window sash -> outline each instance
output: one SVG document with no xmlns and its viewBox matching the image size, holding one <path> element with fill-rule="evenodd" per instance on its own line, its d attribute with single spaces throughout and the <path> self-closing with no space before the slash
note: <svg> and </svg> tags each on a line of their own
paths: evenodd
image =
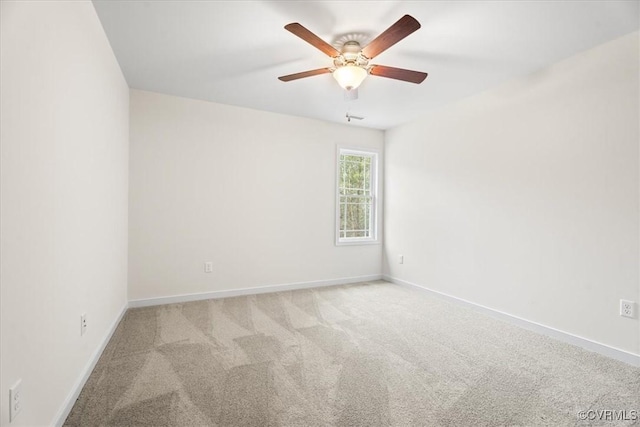
<svg viewBox="0 0 640 427">
<path fill-rule="evenodd" d="M 339 148 L 338 153 L 337 207 L 337 213 L 336 217 L 337 223 L 337 244 L 344 243 L 373 242 L 377 241 L 376 230 L 376 204 L 377 152 L 370 151 Z"/>
</svg>

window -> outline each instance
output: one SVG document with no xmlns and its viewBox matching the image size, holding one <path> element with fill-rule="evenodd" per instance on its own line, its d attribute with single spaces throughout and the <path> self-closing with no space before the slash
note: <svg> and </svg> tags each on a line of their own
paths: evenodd
<svg viewBox="0 0 640 427">
<path fill-rule="evenodd" d="M 376 227 L 377 185 L 378 154 L 376 150 L 342 148 L 338 149 L 337 181 L 336 244 L 354 244 L 377 243 Z"/>
</svg>

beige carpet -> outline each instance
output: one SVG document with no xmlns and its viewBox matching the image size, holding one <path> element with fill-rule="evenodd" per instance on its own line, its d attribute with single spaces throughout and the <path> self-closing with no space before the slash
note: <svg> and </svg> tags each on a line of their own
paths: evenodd
<svg viewBox="0 0 640 427">
<path fill-rule="evenodd" d="M 65 423 L 69 426 L 115 425 L 182 426 L 433 426 L 640 425 L 640 420 L 632 421 L 634 410 L 640 416 L 640 369 L 559 342 L 409 289 L 383 282 L 369 283 L 205 301 L 128 310 Z M 580 421 L 577 412 L 589 410 L 626 411 L 626 420 L 594 422 Z"/>
</svg>

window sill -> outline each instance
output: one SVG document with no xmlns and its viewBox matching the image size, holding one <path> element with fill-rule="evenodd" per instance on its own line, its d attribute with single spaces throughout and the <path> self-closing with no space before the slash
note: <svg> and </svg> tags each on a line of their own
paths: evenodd
<svg viewBox="0 0 640 427">
<path fill-rule="evenodd" d="M 354 240 L 352 241 L 336 241 L 335 244 L 337 246 L 345 246 L 364 245 L 372 245 L 381 244 L 381 240 Z"/>
</svg>

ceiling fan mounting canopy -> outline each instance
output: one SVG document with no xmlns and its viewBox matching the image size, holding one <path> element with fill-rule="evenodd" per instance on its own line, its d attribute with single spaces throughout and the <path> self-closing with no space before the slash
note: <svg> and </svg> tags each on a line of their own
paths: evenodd
<svg viewBox="0 0 640 427">
<path fill-rule="evenodd" d="M 332 73 L 334 77 L 344 89 L 349 90 L 356 89 L 369 74 L 419 84 L 427 77 L 427 73 L 373 64 L 369 64 L 370 60 L 420 28 L 419 22 L 409 15 L 405 15 L 390 27 L 363 48 L 361 48 L 360 43 L 354 40 L 349 40 L 344 43 L 340 51 L 335 48 L 298 23 L 286 24 L 285 29 L 306 41 L 333 59 L 333 67 L 322 68 L 279 77 L 280 80 L 286 82 L 316 75 Z"/>
</svg>

